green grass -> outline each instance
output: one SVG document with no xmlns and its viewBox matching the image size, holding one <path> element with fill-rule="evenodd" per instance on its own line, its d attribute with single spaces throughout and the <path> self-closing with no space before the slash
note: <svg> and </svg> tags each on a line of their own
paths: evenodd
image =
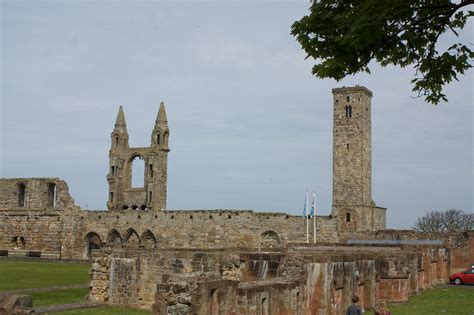
<svg viewBox="0 0 474 315">
<path fill-rule="evenodd" d="M 0 291 L 33 288 L 47 287 L 51 286 L 77 284 L 84 284 L 89 282 L 89 274 L 90 264 L 59 263 L 41 262 L 9 261 L 0 261 Z"/>
<path fill-rule="evenodd" d="M 397 305 L 390 305 L 388 306 L 392 314 L 403 315 L 437 314 L 452 315 L 474 315 L 474 287 L 451 287 L 445 286 L 428 290 L 418 295 L 411 296 L 409 304 Z M 373 314 L 371 311 L 365 314 Z"/>
<path fill-rule="evenodd" d="M 59 304 L 73 303 L 80 302 L 84 302 L 85 297 L 88 292 L 88 288 L 78 288 L 76 289 L 72 289 L 44 292 L 32 293 L 33 306 L 39 306 Z"/>
<path fill-rule="evenodd" d="M 96 315 L 138 315 L 151 314 L 151 311 L 142 310 L 125 308 L 119 307 L 107 307 L 99 307 L 86 309 L 66 311 L 61 312 L 51 313 L 51 315 L 73 315 L 77 314 Z"/>
</svg>

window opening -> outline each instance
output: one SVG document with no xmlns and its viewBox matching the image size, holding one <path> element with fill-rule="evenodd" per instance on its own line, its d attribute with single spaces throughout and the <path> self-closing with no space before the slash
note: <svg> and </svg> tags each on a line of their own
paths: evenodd
<svg viewBox="0 0 474 315">
<path fill-rule="evenodd" d="M 109 196 L 109 200 L 112 204 L 113 202 L 113 192 L 110 192 Z"/>
<path fill-rule="evenodd" d="M 149 203 L 148 201 L 149 205 L 152 201 L 152 193 L 150 190 L 149 195 Z"/>
<path fill-rule="evenodd" d="M 149 174 L 150 178 L 152 178 L 154 174 L 153 171 L 153 166 L 151 163 L 149 166 Z"/>
<path fill-rule="evenodd" d="M 350 105 L 346 105 L 345 110 L 345 116 L 349 118 L 352 117 L 352 107 Z"/>
<path fill-rule="evenodd" d="M 266 298 L 262 298 L 262 310 L 261 314 L 264 315 L 269 315 L 269 310 L 268 299 Z"/>
<path fill-rule="evenodd" d="M 169 135 L 169 133 L 167 132 L 165 132 L 163 138 L 163 143 L 166 147 L 168 145 Z"/>
<path fill-rule="evenodd" d="M 350 98 L 351 97 L 347 96 L 346 97 L 347 102 L 350 102 Z"/>
<path fill-rule="evenodd" d="M 350 222 L 351 221 L 351 217 L 350 213 L 346 213 L 346 222 Z"/>
<path fill-rule="evenodd" d="M 349 144 L 346 144 L 346 147 L 348 151 L 349 149 Z"/>
<path fill-rule="evenodd" d="M 160 143 L 160 139 L 161 141 L 160 136 L 160 135 L 158 132 L 157 137 L 157 143 L 159 146 Z"/>
<path fill-rule="evenodd" d="M 56 186 L 54 183 L 50 183 L 48 187 L 48 197 L 49 195 L 48 206 L 51 207 L 56 207 L 56 198 L 57 200 L 56 191 Z"/>
<path fill-rule="evenodd" d="M 219 313 L 219 304 L 217 288 L 213 288 L 215 289 L 211 289 L 210 293 L 211 301 L 211 307 L 210 314 L 213 315 L 218 315 Z"/>
<path fill-rule="evenodd" d="M 131 187 L 134 188 L 140 188 L 144 187 L 144 161 L 142 157 L 137 155 L 137 156 L 133 157 L 131 163 Z"/>
<path fill-rule="evenodd" d="M 18 185 L 18 206 L 23 207 L 27 206 L 26 205 L 26 188 L 24 184 L 22 183 Z"/>
</svg>

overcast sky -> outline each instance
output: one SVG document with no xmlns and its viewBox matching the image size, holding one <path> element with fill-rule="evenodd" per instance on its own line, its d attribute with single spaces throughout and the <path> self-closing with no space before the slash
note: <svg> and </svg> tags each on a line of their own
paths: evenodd
<svg viewBox="0 0 474 315">
<path fill-rule="evenodd" d="M 387 222 L 389 227 L 402 228 L 411 226 L 415 219 L 430 210 L 457 208 L 472 212 L 473 201 L 473 71 L 445 88 L 450 102 L 435 107 L 413 96 L 410 84 L 414 70 L 373 66 L 371 75 L 363 74 L 340 81 L 321 80 L 311 76 L 311 65 L 290 32 L 291 23 L 308 12 L 309 1 L 173 1 L 163 2 L 141 1 L 1 1 L 1 177 L 60 177 L 68 182 L 71 194 L 81 207 L 89 209 L 105 209 L 108 188 L 106 180 L 110 139 L 119 104 L 124 106 L 131 146 L 148 146 L 160 102 L 165 101 L 171 133 L 168 178 L 168 209 L 251 209 L 261 211 L 283 211 L 301 215 L 306 189 L 317 191 L 318 208 L 321 214 L 330 214 L 332 197 L 332 88 L 360 84 L 372 89 L 373 197 L 378 206 L 388 207 Z M 474 42 L 472 22 L 461 34 L 462 40 Z"/>
</svg>

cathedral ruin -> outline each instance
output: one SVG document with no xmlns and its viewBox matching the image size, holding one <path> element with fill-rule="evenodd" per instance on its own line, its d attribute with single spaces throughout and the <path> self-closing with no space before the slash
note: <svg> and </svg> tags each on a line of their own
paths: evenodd
<svg viewBox="0 0 474 315">
<path fill-rule="evenodd" d="M 372 198 L 371 91 L 363 86 L 333 88 L 333 203 L 331 215 L 316 217 L 317 244 L 306 243 L 306 227 L 300 216 L 274 212 L 256 212 L 248 210 L 166 210 L 168 154 L 172 145 L 164 103 L 160 104 L 149 147 L 130 148 L 124 110 L 120 107 L 112 133 L 109 155 L 107 210 L 86 211 L 75 205 L 66 182 L 58 178 L 18 178 L 0 179 L 0 255 L 11 257 L 32 257 L 92 260 L 89 300 L 147 309 L 156 314 L 342 314 L 352 295 L 358 293 L 363 307 L 369 308 L 381 299 L 394 302 L 406 302 L 411 294 L 445 281 L 451 272 L 471 262 L 474 256 L 474 232 L 448 234 L 418 233 L 411 231 L 386 230 L 386 209 L 376 205 Z M 144 160 L 144 187 L 132 187 L 132 164 L 137 159 Z"/>
</svg>

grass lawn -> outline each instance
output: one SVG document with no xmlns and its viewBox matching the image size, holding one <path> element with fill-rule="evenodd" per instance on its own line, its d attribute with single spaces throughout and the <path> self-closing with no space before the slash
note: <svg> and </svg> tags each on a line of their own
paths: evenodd
<svg viewBox="0 0 474 315">
<path fill-rule="evenodd" d="M 78 284 L 84 284 L 89 282 L 89 274 L 90 264 L 84 264 L 39 262 L 11 261 L 0 261 L 0 291 L 33 288 L 45 287 L 61 285 Z"/>
<path fill-rule="evenodd" d="M 93 308 L 78 310 L 74 310 L 61 312 L 51 313 L 51 315 L 73 315 L 77 314 L 94 315 L 118 315 L 116 314 L 125 315 L 138 315 L 151 314 L 151 311 L 142 310 L 125 308 L 117 307 L 97 307 Z"/>
<path fill-rule="evenodd" d="M 474 315 L 474 287 L 462 286 L 444 286 L 425 291 L 421 294 L 410 297 L 410 302 L 407 304 L 395 306 L 389 304 L 389 308 L 392 314 L 403 315 L 435 314 Z M 365 314 L 373 314 L 372 312 Z"/>
<path fill-rule="evenodd" d="M 34 307 L 39 306 L 58 304 L 74 303 L 79 302 L 84 302 L 84 299 L 88 292 L 88 288 L 78 288 L 76 289 L 71 289 L 55 291 L 45 292 L 32 293 L 33 305 Z"/>
</svg>

